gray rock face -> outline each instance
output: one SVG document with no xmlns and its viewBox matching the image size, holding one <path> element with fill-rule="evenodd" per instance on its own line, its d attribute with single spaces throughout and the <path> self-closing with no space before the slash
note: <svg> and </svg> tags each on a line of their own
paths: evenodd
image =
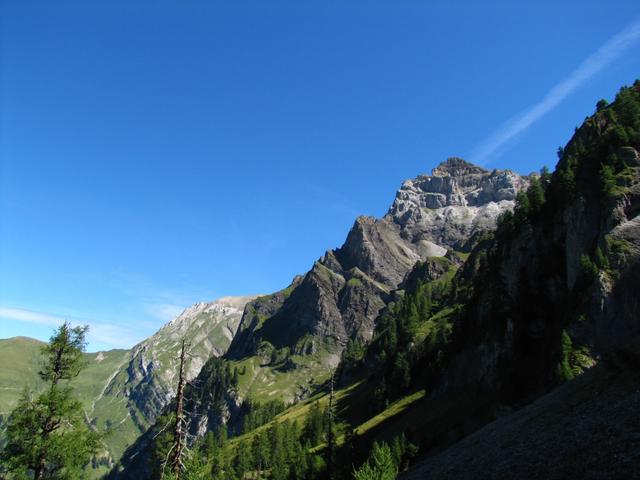
<svg viewBox="0 0 640 480">
<path fill-rule="evenodd" d="M 517 192 L 529 184 L 526 179 L 510 171 L 490 171 L 453 157 L 435 168 L 430 176 L 421 176 L 403 183 L 388 213 L 381 219 L 363 216 L 357 218 L 342 247 L 328 252 L 318 260 L 307 274 L 292 285 L 292 290 L 286 298 L 279 296 L 280 303 L 258 322 L 255 315 L 256 309 L 263 308 L 264 299 L 250 303 L 245 311 L 240 328 L 241 333 L 229 350 L 234 355 L 247 354 L 264 339 L 278 347 L 287 346 L 299 351 L 298 340 L 308 335 L 333 345 L 339 352 L 351 337 L 369 341 L 372 335 L 376 318 L 389 300 L 391 292 L 398 287 L 416 262 L 432 257 L 444 256 L 449 250 L 464 250 L 473 234 L 495 228 L 498 214 L 513 207 Z"/>
<path fill-rule="evenodd" d="M 528 180 L 511 171 L 488 171 L 456 158 L 450 158 L 433 170 L 431 176 L 422 176 L 404 182 L 385 218 L 400 227 L 404 238 L 415 244 L 423 240 L 432 242 L 445 248 L 465 249 L 465 244 L 475 233 L 495 228 L 497 216 L 505 210 L 513 208 L 518 191 L 528 186 Z"/>
<path fill-rule="evenodd" d="M 204 364 L 211 356 L 220 356 L 225 353 L 235 334 L 243 313 L 244 305 L 256 296 L 246 297 L 225 297 L 213 302 L 196 304 L 184 310 L 181 314 L 150 337 L 134 347 L 131 352 L 129 361 L 113 377 L 105 392 L 104 401 L 125 401 L 130 414 L 130 421 L 134 422 L 137 428 L 143 430 L 153 423 L 175 394 L 179 364 L 179 354 L 182 338 L 189 343 L 189 356 L 186 367 L 187 379 L 192 379 L 197 375 Z"/>
</svg>

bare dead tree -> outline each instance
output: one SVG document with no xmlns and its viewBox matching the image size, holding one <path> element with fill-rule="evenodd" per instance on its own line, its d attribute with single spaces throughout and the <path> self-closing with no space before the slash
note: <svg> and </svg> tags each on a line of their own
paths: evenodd
<svg viewBox="0 0 640 480">
<path fill-rule="evenodd" d="M 175 408 L 174 441 L 168 455 L 168 462 L 175 479 L 180 480 L 185 468 L 185 459 L 187 452 L 187 425 L 186 416 L 184 412 L 184 403 L 185 371 L 186 343 L 183 338 L 181 346 L 179 373 Z"/>
<path fill-rule="evenodd" d="M 333 478 L 335 447 L 335 438 L 333 426 L 334 424 L 334 382 L 335 370 L 332 370 L 330 380 L 330 392 L 328 410 L 328 433 L 327 437 L 328 451 L 328 460 L 327 464 L 328 470 L 328 477 L 329 479 Z"/>
</svg>

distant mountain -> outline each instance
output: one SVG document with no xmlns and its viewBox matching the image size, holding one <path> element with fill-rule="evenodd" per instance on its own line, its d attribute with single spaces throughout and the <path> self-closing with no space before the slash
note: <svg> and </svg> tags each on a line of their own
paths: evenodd
<svg viewBox="0 0 640 480">
<path fill-rule="evenodd" d="M 0 339 L 0 365 L 4 365 L 0 370 L 0 424 L 17 404 L 20 394 L 24 388 L 37 388 L 39 384 L 37 373 L 40 367 L 40 348 L 45 344 L 37 340 L 25 337 L 15 337 L 7 339 Z"/>
<path fill-rule="evenodd" d="M 188 308 L 156 333 L 133 348 L 127 365 L 115 376 L 106 392 L 107 395 L 126 397 L 131 408 L 136 414 L 134 421 L 138 422 L 139 428 L 144 428 L 154 421 L 157 416 L 173 397 L 177 383 L 177 371 L 179 363 L 180 341 L 186 340 L 189 351 L 189 357 L 186 364 L 186 375 L 188 379 L 194 378 L 209 358 L 223 355 L 231 343 L 239 324 L 246 303 L 253 300 L 255 296 L 225 297 L 209 303 L 198 303 Z"/>
<path fill-rule="evenodd" d="M 5 366 L 0 372 L 0 419 L 5 420 L 7 416 L 15 406 L 20 395 L 25 388 L 37 391 L 42 387 L 38 374 L 43 362 L 40 350 L 46 343 L 27 337 L 14 337 L 7 339 L 0 339 L 0 364 Z M 94 402 L 110 379 L 113 371 L 122 365 L 129 352 L 125 350 L 113 350 L 106 352 L 89 353 L 85 355 L 87 363 L 86 367 L 74 382 L 74 386 L 84 404 L 87 414 L 91 417 Z"/>
</svg>

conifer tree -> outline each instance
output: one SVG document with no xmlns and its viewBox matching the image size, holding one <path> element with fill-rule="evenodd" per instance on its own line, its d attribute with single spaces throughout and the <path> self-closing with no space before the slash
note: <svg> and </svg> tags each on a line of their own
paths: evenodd
<svg viewBox="0 0 640 480">
<path fill-rule="evenodd" d="M 48 344 L 43 347 L 41 351 L 46 360 L 38 376 L 46 383 L 46 389 L 37 396 L 26 390 L 9 418 L 6 436 L 7 442 L 1 456 L 3 467 L 19 478 L 32 478 L 36 480 L 51 479 L 73 479 L 82 478 L 82 470 L 99 448 L 100 436 L 89 429 L 84 420 L 82 405 L 74 396 L 69 381 L 76 377 L 84 366 L 83 353 L 86 344 L 85 337 L 88 327 L 72 327 L 66 322 L 55 331 Z"/>
<path fill-rule="evenodd" d="M 527 196 L 529 200 L 529 207 L 532 213 L 539 213 L 545 201 L 545 192 L 540 179 L 536 177 L 532 177 L 530 181 L 530 185 L 527 192 Z"/>
<path fill-rule="evenodd" d="M 374 443 L 373 448 L 367 460 L 358 470 L 354 471 L 354 480 L 395 480 L 397 475 L 397 468 L 390 447 L 384 443 L 380 444 Z"/>
<path fill-rule="evenodd" d="M 318 402 L 316 401 L 311 407 L 305 420 L 304 433 L 304 438 L 308 440 L 313 447 L 319 444 L 323 441 L 324 429 L 324 420 L 322 411 Z"/>
</svg>

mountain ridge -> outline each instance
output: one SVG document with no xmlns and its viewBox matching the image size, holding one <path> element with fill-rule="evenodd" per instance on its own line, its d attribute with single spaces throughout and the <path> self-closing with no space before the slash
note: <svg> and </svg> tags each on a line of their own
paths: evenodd
<svg viewBox="0 0 640 480">
<path fill-rule="evenodd" d="M 341 248 L 327 251 L 312 267 L 308 273 L 292 283 L 291 289 L 271 316 L 258 324 L 250 315 L 242 320 L 240 328 L 244 345 L 234 340 L 229 350 L 232 357 L 245 355 L 259 346 L 261 337 L 250 339 L 246 332 L 270 322 L 289 325 L 299 330 L 298 338 L 308 334 L 314 337 L 332 338 L 336 352 L 341 351 L 353 336 L 367 342 L 371 337 L 374 319 L 387 302 L 389 293 L 397 287 L 416 262 L 434 256 L 443 256 L 451 249 L 466 249 L 465 245 L 474 235 L 494 228 L 498 215 L 513 206 L 517 192 L 527 186 L 529 180 L 510 171 L 488 171 L 457 158 L 449 158 L 434 168 L 431 176 L 420 175 L 416 179 L 404 181 L 388 211 L 381 219 L 364 216 L 357 217 Z M 436 197 L 440 203 L 436 206 L 424 199 Z M 424 224 L 438 224 L 430 231 L 426 231 Z M 266 339 L 272 343 L 274 339 L 267 328 Z M 438 236 L 433 233 L 438 230 L 448 230 Z M 345 297 L 354 299 L 344 301 Z"/>
</svg>

